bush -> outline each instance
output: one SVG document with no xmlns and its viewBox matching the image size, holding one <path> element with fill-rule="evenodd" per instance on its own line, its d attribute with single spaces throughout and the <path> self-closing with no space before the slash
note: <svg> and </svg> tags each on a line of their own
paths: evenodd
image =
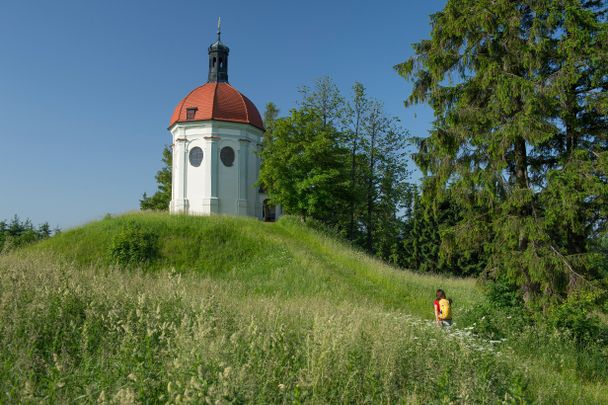
<svg viewBox="0 0 608 405">
<path fill-rule="evenodd" d="M 523 297 L 519 289 L 515 284 L 503 279 L 498 279 L 491 282 L 486 285 L 486 293 L 489 301 L 501 308 L 522 308 L 524 305 Z"/>
<path fill-rule="evenodd" d="M 498 340 L 507 338 L 517 334 L 527 327 L 533 325 L 533 321 L 532 313 L 527 310 L 519 293 L 511 284 L 504 280 L 493 280 L 485 285 L 485 297 L 474 305 L 461 312 L 460 325 L 468 327 L 472 327 L 474 334 L 480 337 L 487 339 Z"/>
<path fill-rule="evenodd" d="M 596 314 L 605 293 L 581 292 L 575 295 L 571 295 L 566 301 L 552 309 L 548 317 L 550 323 L 558 330 L 565 331 L 581 346 L 585 346 L 597 343 L 604 344 L 608 342 L 608 329 L 601 322 Z"/>
<path fill-rule="evenodd" d="M 152 232 L 143 228 L 140 224 L 130 220 L 123 228 L 120 232 L 113 237 L 110 247 L 109 255 L 111 260 L 121 265 L 133 265 L 149 263 L 158 257 L 158 237 Z"/>
</svg>

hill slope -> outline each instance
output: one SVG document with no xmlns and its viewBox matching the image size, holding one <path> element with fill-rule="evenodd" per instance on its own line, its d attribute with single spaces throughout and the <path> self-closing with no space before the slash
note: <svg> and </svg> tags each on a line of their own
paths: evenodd
<svg viewBox="0 0 608 405">
<path fill-rule="evenodd" d="M 30 248 L 0 258 L 0 380 L 0 402 L 26 402 L 30 401 L 131 403 L 180 402 L 342 402 L 369 403 L 406 401 L 411 403 L 528 401 L 547 402 L 603 402 L 606 398 L 604 383 L 583 381 L 576 373 L 545 367 L 534 347 L 525 359 L 506 345 L 480 340 L 458 329 L 446 334 L 425 320 L 431 318 L 430 300 L 436 287 L 444 287 L 456 302 L 455 311 L 464 313 L 482 298 L 473 280 L 448 279 L 395 270 L 289 219 L 273 224 L 227 217 L 196 218 L 145 213 L 105 219 L 59 235 Z M 144 265 L 117 266 L 111 251 L 128 230 L 137 229 L 136 235 L 155 235 L 155 259 Z"/>
<path fill-rule="evenodd" d="M 429 303 L 436 288 L 444 288 L 459 305 L 468 306 L 480 297 L 472 279 L 455 279 L 397 271 L 333 239 L 302 226 L 297 219 L 285 218 L 277 223 L 263 223 L 251 218 L 170 216 L 162 213 L 144 213 L 105 219 L 61 234 L 38 245 L 36 249 L 53 252 L 80 265 L 112 265 L 114 261 L 110 254 L 112 239 L 131 224 L 136 223 L 143 231 L 157 235 L 158 257 L 144 267 L 149 270 L 174 269 L 181 273 L 194 273 L 240 286 L 244 293 L 290 297 L 315 295 L 338 301 L 371 300 L 388 308 L 399 309 L 431 320 L 432 312 Z"/>
</svg>

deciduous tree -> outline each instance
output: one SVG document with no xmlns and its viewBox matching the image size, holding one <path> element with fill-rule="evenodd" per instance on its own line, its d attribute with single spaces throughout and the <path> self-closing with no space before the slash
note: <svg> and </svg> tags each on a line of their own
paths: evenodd
<svg viewBox="0 0 608 405">
<path fill-rule="evenodd" d="M 163 166 L 157 173 L 155 177 L 158 189 L 152 196 L 148 197 L 146 193 L 144 193 L 140 202 L 140 208 L 143 210 L 158 210 L 163 211 L 168 210 L 171 199 L 172 181 L 172 152 L 170 146 L 164 146 L 162 154 L 162 160 Z"/>
</svg>

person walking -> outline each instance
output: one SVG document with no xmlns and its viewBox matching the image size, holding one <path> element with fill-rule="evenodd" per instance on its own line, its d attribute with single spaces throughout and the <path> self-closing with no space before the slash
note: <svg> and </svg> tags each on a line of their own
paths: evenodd
<svg viewBox="0 0 608 405">
<path fill-rule="evenodd" d="M 439 326 L 444 327 L 452 327 L 452 320 L 451 299 L 447 299 L 445 292 L 441 289 L 436 290 L 436 295 L 439 307 L 439 312 L 437 316 L 437 321 Z"/>
<path fill-rule="evenodd" d="M 439 301 L 441 298 L 439 292 L 441 290 L 437 290 L 436 294 L 436 298 L 433 303 L 434 308 L 434 312 L 435 322 L 437 326 L 441 326 L 439 316 L 441 311 L 440 308 Z"/>
</svg>

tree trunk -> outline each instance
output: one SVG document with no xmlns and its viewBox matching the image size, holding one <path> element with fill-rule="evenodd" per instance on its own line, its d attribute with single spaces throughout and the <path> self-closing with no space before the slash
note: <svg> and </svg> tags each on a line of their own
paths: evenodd
<svg viewBox="0 0 608 405">
<path fill-rule="evenodd" d="M 528 168 L 526 144 L 525 140 L 521 137 L 518 137 L 515 141 L 514 149 L 515 157 L 515 171 L 516 183 L 519 188 L 524 189 L 528 189 Z"/>
<path fill-rule="evenodd" d="M 576 85 L 571 85 L 570 90 L 566 97 L 566 110 L 564 118 L 564 123 L 566 131 L 566 148 L 565 152 L 567 162 L 571 159 L 574 151 L 577 145 L 577 141 L 578 135 L 575 128 L 578 111 L 576 96 Z"/>
<path fill-rule="evenodd" d="M 357 112 L 357 116 L 355 126 L 355 131 L 353 137 L 353 142 L 351 154 L 351 190 L 350 217 L 349 238 L 351 241 L 354 240 L 354 234 L 355 200 L 356 171 L 356 162 L 357 142 L 359 135 L 360 117 Z"/>
<path fill-rule="evenodd" d="M 529 189 L 528 176 L 528 161 L 525 138 L 519 137 L 515 141 L 514 149 L 515 157 L 515 170 L 516 184 L 519 189 Z M 524 301 L 528 302 L 533 299 L 540 291 L 539 285 L 531 279 L 528 269 L 524 267 L 522 270 L 525 280 L 522 286 Z M 522 229 L 519 236 L 518 250 L 521 254 L 529 247 L 529 239 L 527 233 Z M 528 204 L 521 208 L 519 215 L 522 219 L 532 214 L 532 207 Z"/>
<path fill-rule="evenodd" d="M 368 182 L 367 205 L 367 218 L 368 222 L 367 231 L 367 248 L 370 253 L 373 253 L 373 185 L 374 181 L 375 149 L 375 142 L 376 132 L 373 128 L 371 132 L 370 147 L 370 153 L 369 176 Z"/>
<path fill-rule="evenodd" d="M 573 158 L 574 153 L 577 146 L 579 135 L 576 129 L 576 121 L 579 110 L 576 99 L 576 85 L 571 85 L 569 94 L 566 96 L 567 110 L 564 118 L 566 143 L 565 154 L 565 161 L 570 162 Z M 572 254 L 580 254 L 585 252 L 585 237 L 574 231 L 573 230 L 571 225 L 567 223 L 566 236 L 567 240 L 568 252 Z"/>
</svg>

